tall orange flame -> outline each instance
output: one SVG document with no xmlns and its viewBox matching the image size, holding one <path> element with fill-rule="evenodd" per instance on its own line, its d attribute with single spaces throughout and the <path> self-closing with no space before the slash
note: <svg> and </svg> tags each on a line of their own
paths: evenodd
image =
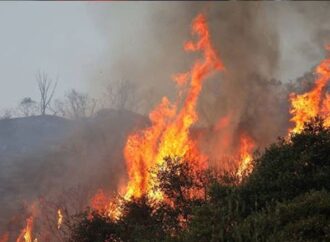
<svg viewBox="0 0 330 242">
<path fill-rule="evenodd" d="M 291 93 L 290 96 L 291 108 L 290 112 L 293 116 L 290 121 L 296 124 L 290 131 L 292 133 L 300 133 L 303 129 L 304 123 L 315 117 L 319 115 L 325 119 L 325 124 L 330 126 L 329 115 L 329 94 L 325 92 L 330 79 L 330 59 L 325 59 L 317 66 L 315 71 L 317 76 L 312 90 L 303 94 L 297 95 L 299 94 Z"/>
<path fill-rule="evenodd" d="M 38 241 L 35 239 L 34 241 L 32 237 L 32 232 L 34 220 L 33 216 L 30 216 L 26 221 L 26 226 L 21 232 L 19 236 L 16 241 L 17 242 L 27 242 Z"/>
<path fill-rule="evenodd" d="M 240 136 L 240 151 L 239 149 L 240 162 L 237 173 L 236 173 L 239 178 L 241 178 L 245 175 L 249 174 L 252 170 L 253 168 L 251 163 L 253 158 L 252 155 L 253 150 L 255 146 L 255 144 L 253 140 L 248 136 L 245 134 Z"/>
<path fill-rule="evenodd" d="M 321 112 L 321 114 L 324 118 L 324 124 L 326 127 L 330 127 L 330 93 L 326 93 L 326 95 L 323 101 Z"/>
<path fill-rule="evenodd" d="M 194 52 L 201 51 L 204 58 L 195 62 L 190 71 L 175 76 L 175 80 L 179 88 L 179 92 L 182 93 L 184 84 L 189 87 L 184 100 L 178 100 L 176 104 L 172 104 L 165 96 L 161 102 L 149 115 L 152 124 L 149 128 L 133 134 L 129 136 L 124 150 L 124 154 L 127 165 L 129 179 L 125 196 L 127 199 L 133 197 L 138 198 L 145 194 L 156 199 L 161 199 L 161 194 L 151 191 L 156 181 L 151 176 L 149 172 L 151 168 L 155 168 L 163 163 L 163 159 L 167 156 L 173 156 L 188 158 L 197 162 L 198 167 L 202 168 L 206 166 L 206 156 L 200 152 L 195 141 L 190 138 L 189 131 L 191 127 L 198 119 L 196 108 L 198 97 L 201 91 L 203 82 L 205 78 L 217 70 L 223 70 L 223 65 L 212 46 L 205 16 L 201 14 L 194 19 L 192 26 L 192 33 L 197 34 L 199 38 L 197 42 L 188 41 L 184 46 L 185 50 Z M 184 101 L 180 110 L 178 107 L 180 101 Z"/>
</svg>

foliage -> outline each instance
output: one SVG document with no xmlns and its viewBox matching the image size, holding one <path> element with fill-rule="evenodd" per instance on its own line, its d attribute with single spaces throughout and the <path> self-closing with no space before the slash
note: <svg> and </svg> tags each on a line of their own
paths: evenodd
<svg viewBox="0 0 330 242">
<path fill-rule="evenodd" d="M 239 192 L 242 200 L 246 201 L 246 206 L 250 208 L 250 212 L 254 210 L 256 205 L 258 209 L 263 208 L 267 203 L 271 203 L 275 201 L 282 201 L 292 199 L 300 194 L 305 193 L 312 189 L 319 190 L 323 189 L 330 190 L 330 129 L 323 126 L 322 120 L 317 118 L 311 122 L 307 123 L 302 133 L 293 135 L 287 140 L 281 139 L 276 143 L 270 146 L 264 153 L 264 154 L 255 160 L 255 168 L 253 173 L 241 187 Z"/>
<path fill-rule="evenodd" d="M 33 115 L 35 115 L 36 112 L 38 108 L 37 103 L 29 97 L 24 97 L 19 104 L 19 110 L 25 117 Z"/>
<path fill-rule="evenodd" d="M 330 240 L 330 226 L 329 222 L 330 216 L 330 193 L 325 190 L 320 191 L 311 191 L 297 197 L 290 201 L 283 202 L 279 203 L 274 206 L 269 206 L 257 213 L 250 215 L 239 227 L 244 241 L 316 241 Z"/>
<path fill-rule="evenodd" d="M 154 174 L 159 182 L 155 187 L 155 190 L 161 191 L 165 197 L 166 202 L 171 205 L 172 209 L 172 216 L 175 216 L 175 220 L 176 226 L 180 225 L 184 226 L 190 215 L 191 215 L 193 206 L 197 206 L 202 203 L 205 198 L 205 180 L 201 171 L 197 171 L 193 168 L 193 164 L 179 158 L 172 158 L 168 157 L 164 159 L 164 163 L 158 170 L 157 174 Z"/>
<path fill-rule="evenodd" d="M 163 167 L 156 175 L 159 182 L 156 188 L 164 194 L 165 199 L 163 203 L 154 203 L 145 198 L 124 203 L 123 215 L 121 219 L 115 223 L 105 218 L 99 222 L 97 217 L 96 221 L 82 220 L 79 224 L 81 236 L 79 241 L 96 241 L 100 238 L 107 239 L 115 235 L 122 241 L 197 241 L 201 242 L 216 241 L 326 241 L 330 239 L 330 129 L 323 126 L 323 121 L 317 118 L 306 124 L 302 134 L 295 134 L 285 139 L 280 139 L 255 158 L 254 163 L 254 171 L 239 184 L 236 177 L 226 174 L 222 176 L 216 176 L 211 173 L 202 173 L 196 172 L 191 168 L 193 163 L 175 158 L 166 158 Z M 99 237 L 104 231 L 108 235 Z M 88 235 L 90 240 L 83 240 Z M 92 233 L 90 228 L 94 229 Z"/>
<path fill-rule="evenodd" d="M 78 218 L 79 223 L 75 224 L 71 229 L 72 233 L 70 241 L 74 242 L 78 241 L 83 242 L 94 242 L 117 241 L 121 241 L 118 236 L 120 232 L 120 228 L 118 224 L 114 223 L 108 216 L 102 215 L 96 212 L 87 211 L 85 213 L 78 215 L 79 219 Z"/>
<path fill-rule="evenodd" d="M 123 215 L 122 219 L 118 222 L 122 229 L 121 237 L 123 241 L 160 241 L 165 235 L 164 231 L 162 227 L 162 221 L 160 216 L 158 216 L 159 214 L 154 212 L 154 209 L 146 197 L 143 197 L 139 199 L 134 199 L 125 203 L 123 207 Z"/>
</svg>

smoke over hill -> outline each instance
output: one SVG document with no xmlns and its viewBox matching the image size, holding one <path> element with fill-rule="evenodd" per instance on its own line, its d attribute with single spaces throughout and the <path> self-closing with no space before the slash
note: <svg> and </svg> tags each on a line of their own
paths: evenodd
<svg viewBox="0 0 330 242">
<path fill-rule="evenodd" d="M 0 226 L 5 231 L 17 233 L 24 225 L 24 219 L 15 217 L 22 202 L 28 206 L 40 198 L 50 200 L 56 209 L 65 203 L 58 198 L 81 185 L 83 192 L 75 197 L 79 204 L 66 213 L 70 215 L 89 205 L 109 205 L 110 192 L 120 192 L 134 177 L 143 188 L 130 193 L 126 191 L 126 195 L 139 197 L 152 190 L 147 186 L 149 168 L 165 155 L 185 155 L 195 149 L 202 161 L 220 169 L 231 170 L 251 161 L 253 151 L 264 148 L 280 136 L 288 136 L 288 130 L 295 124 L 289 120 L 294 113 L 290 108 L 289 93 L 309 92 L 313 87 L 315 79 L 314 69 L 325 56 L 324 46 L 330 39 L 330 28 L 325 24 L 330 4 L 326 3 L 289 3 L 239 2 L 220 3 L 216 2 L 144 3 L 90 3 L 88 11 L 98 30 L 109 42 L 109 46 L 90 75 L 92 91 L 101 97 L 106 86 L 122 88 L 122 94 L 115 97 L 124 101 L 115 109 L 109 109 L 108 102 L 95 116 L 74 121 L 52 116 L 42 116 L 4 120 L 0 122 L 1 176 L 0 191 L 3 195 Z M 171 81 L 175 74 L 184 72 L 188 77 L 181 81 Z M 319 100 L 325 98 L 326 87 L 317 93 Z M 40 234 L 48 229 L 37 224 Z M 216 63 L 208 61 L 210 52 Z M 150 158 L 150 163 L 140 157 Z M 51 215 L 56 218 L 54 207 Z M 24 208 L 25 213 L 33 213 Z M 63 233 L 58 229 L 57 234 Z"/>
</svg>

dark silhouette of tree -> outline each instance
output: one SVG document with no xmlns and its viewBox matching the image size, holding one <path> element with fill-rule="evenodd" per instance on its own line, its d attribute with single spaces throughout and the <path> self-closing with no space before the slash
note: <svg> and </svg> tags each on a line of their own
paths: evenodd
<svg viewBox="0 0 330 242">
<path fill-rule="evenodd" d="M 137 87 L 133 82 L 126 80 L 121 80 L 123 81 L 118 81 L 113 83 L 107 87 L 105 95 L 106 101 L 109 103 L 110 107 L 119 110 L 129 110 L 134 111 L 138 108 L 139 102 L 138 104 L 137 93 Z"/>
<path fill-rule="evenodd" d="M 67 104 L 66 112 L 69 117 L 76 119 L 88 117 L 93 115 L 95 110 L 96 104 L 96 100 L 91 98 L 86 94 L 80 93 L 73 89 L 66 95 L 66 106 Z"/>
<path fill-rule="evenodd" d="M 55 82 L 51 79 L 50 79 L 46 73 L 42 72 L 39 71 L 36 75 L 36 78 L 38 86 L 40 97 L 40 101 L 39 105 L 41 115 L 46 115 L 46 112 L 49 108 L 53 97 L 57 86 L 57 81 Z"/>
<path fill-rule="evenodd" d="M 26 117 L 33 115 L 34 115 L 37 110 L 37 103 L 29 97 L 24 97 L 19 104 L 19 109 L 22 114 Z"/>
</svg>

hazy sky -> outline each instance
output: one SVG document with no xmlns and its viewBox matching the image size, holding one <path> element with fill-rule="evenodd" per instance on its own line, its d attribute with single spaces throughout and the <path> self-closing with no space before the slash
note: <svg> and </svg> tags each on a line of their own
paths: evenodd
<svg viewBox="0 0 330 242">
<path fill-rule="evenodd" d="M 44 71 L 54 78 L 58 77 L 57 97 L 61 97 L 69 88 L 75 88 L 80 91 L 87 92 L 89 83 L 88 78 L 84 70 L 92 65 L 102 52 L 106 44 L 105 41 L 96 29 L 86 7 L 89 3 L 83 2 L 0 2 L 0 29 L 1 33 L 0 44 L 0 82 L 1 86 L 0 93 L 0 108 L 13 107 L 25 96 L 30 96 L 35 99 L 39 98 L 35 79 L 35 75 L 38 70 Z"/>
<path fill-rule="evenodd" d="M 7 108 L 15 108 L 23 97 L 31 97 L 38 101 L 38 91 L 34 74 L 39 70 L 44 71 L 54 78 L 58 77 L 57 98 L 61 98 L 69 89 L 74 88 L 79 91 L 96 93 L 104 88 L 97 79 L 103 75 L 107 75 L 106 79 L 113 77 L 113 73 L 109 73 L 111 64 L 117 71 L 116 65 L 119 61 L 127 63 L 128 68 L 122 68 L 124 73 L 129 72 L 130 67 L 140 68 L 143 75 L 148 70 L 148 66 L 139 66 L 140 62 L 148 62 L 147 57 L 153 56 L 150 60 L 160 66 L 164 65 L 168 58 L 159 54 L 154 46 L 161 46 L 158 31 L 155 37 L 151 33 L 154 29 L 149 27 L 151 19 L 153 25 L 164 22 L 176 25 L 175 21 L 171 22 L 166 19 L 158 19 L 156 10 L 162 11 L 163 17 L 182 18 L 180 11 L 174 11 L 176 6 L 185 7 L 184 3 L 88 2 L 0 2 L 0 29 L 1 33 L 0 42 L 0 110 Z M 280 58 L 277 78 L 282 80 L 293 79 L 307 71 L 322 58 L 323 52 L 314 46 L 315 27 L 319 27 L 312 20 L 319 16 L 327 18 L 327 12 L 320 12 L 324 8 L 318 3 L 307 7 L 313 15 L 304 15 L 289 6 L 283 5 L 288 3 L 277 3 L 278 8 L 267 10 L 267 14 L 278 28 L 280 43 Z M 144 79 L 144 75 L 140 76 L 135 73 L 131 79 Z M 165 68 L 166 74 L 169 80 L 173 73 Z M 323 21 L 323 28 L 328 30 L 327 21 Z M 120 60 L 114 55 L 126 57 Z M 148 36 L 148 42 L 144 39 L 144 35 Z M 267 5 L 274 5 L 275 3 L 263 3 Z M 188 26 L 184 31 L 188 31 L 190 27 Z"/>
</svg>

